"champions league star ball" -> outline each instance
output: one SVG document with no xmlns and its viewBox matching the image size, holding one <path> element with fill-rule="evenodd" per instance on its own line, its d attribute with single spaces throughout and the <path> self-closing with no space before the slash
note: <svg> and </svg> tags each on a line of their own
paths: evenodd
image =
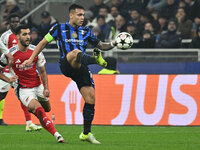
<svg viewBox="0 0 200 150">
<path fill-rule="evenodd" d="M 116 38 L 117 48 L 120 49 L 125 50 L 129 48 L 131 48 L 131 47 L 133 44 L 133 39 L 131 35 L 129 33 L 125 32 L 122 32 L 118 34 Z"/>
</svg>

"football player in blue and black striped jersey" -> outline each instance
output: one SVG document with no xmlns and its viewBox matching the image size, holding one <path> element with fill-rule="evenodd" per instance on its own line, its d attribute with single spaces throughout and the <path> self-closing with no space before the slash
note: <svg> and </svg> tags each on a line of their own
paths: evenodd
<svg viewBox="0 0 200 150">
<path fill-rule="evenodd" d="M 60 68 L 63 74 L 67 77 L 69 77 L 76 82 L 80 92 L 84 98 L 85 102 L 83 110 L 84 128 L 82 132 L 79 137 L 81 141 L 87 141 L 94 144 L 100 144 L 100 142 L 96 140 L 94 136 L 91 132 L 91 126 L 94 115 L 95 109 L 94 110 L 95 102 L 95 93 L 94 82 L 92 78 L 91 73 L 86 65 L 94 64 L 98 64 L 103 67 L 107 67 L 107 62 L 102 58 L 99 50 L 97 49 L 94 50 L 94 57 L 86 54 L 87 43 L 89 42 L 96 47 L 102 50 L 106 51 L 112 49 L 116 44 L 115 40 L 109 43 L 103 42 L 96 38 L 93 33 L 89 27 L 83 27 L 84 18 L 85 12 L 83 7 L 76 4 L 72 4 L 69 8 L 69 21 L 65 23 L 61 24 L 57 24 L 52 27 L 47 35 L 43 39 L 36 47 L 32 55 L 28 60 L 24 61 L 23 66 L 30 66 L 34 59 L 45 47 L 50 41 L 56 40 L 60 51 L 60 58 L 59 62 L 60 64 Z"/>
</svg>

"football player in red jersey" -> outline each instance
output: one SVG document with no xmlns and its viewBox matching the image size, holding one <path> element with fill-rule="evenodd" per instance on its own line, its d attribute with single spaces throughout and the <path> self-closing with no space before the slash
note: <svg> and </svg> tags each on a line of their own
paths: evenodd
<svg viewBox="0 0 200 150">
<path fill-rule="evenodd" d="M 18 15 L 19 14 L 11 14 L 8 18 L 9 27 L 10 29 L 3 33 L 1 37 L 1 41 L 9 48 L 13 47 L 13 46 L 17 45 L 18 41 L 17 37 L 14 33 L 16 27 L 19 25 L 20 19 Z M 6 82 L 5 82 L 2 80 L 0 80 L 0 125 L 8 125 L 3 121 L 2 116 L 4 105 L 5 100 L 4 100 L 9 90 L 10 86 L 11 85 Z M 26 121 L 26 131 L 39 130 L 43 128 L 40 126 L 38 126 L 32 123 L 31 118 L 31 114 L 29 113 L 27 108 L 21 103 L 21 108 L 23 109 Z M 4 74 L 8 77 L 10 77 L 10 72 L 8 67 L 5 67 L 4 72 Z"/>
<path fill-rule="evenodd" d="M 10 69 L 10 73 L 15 77 L 14 75 L 17 75 L 18 79 L 18 81 L 11 84 L 15 88 L 15 92 L 18 98 L 28 109 L 30 111 L 38 118 L 42 126 L 57 139 L 57 142 L 61 143 L 65 143 L 64 139 L 60 133 L 58 133 L 54 126 L 52 122 L 47 116 L 45 112 L 49 112 L 51 108 L 50 106 L 49 99 L 48 100 L 49 94 L 48 81 L 45 66 L 46 61 L 44 56 L 41 52 L 34 60 L 31 66 L 26 67 L 22 67 L 22 63 L 31 56 L 35 48 L 35 46 L 34 45 L 30 45 L 30 29 L 25 25 L 19 25 L 16 29 L 16 33 L 18 41 L 18 44 L 10 49 L 10 53 L 13 55 L 14 61 L 13 65 Z M 2 71 L 5 66 L 6 66 L 7 62 L 6 58 L 2 54 L 0 61 L 0 67 Z M 5 76 L 4 77 L 4 81 L 9 82 L 14 77 L 9 78 Z M 39 75 L 36 66 L 38 66 L 39 71 L 40 73 L 40 77 Z"/>
</svg>

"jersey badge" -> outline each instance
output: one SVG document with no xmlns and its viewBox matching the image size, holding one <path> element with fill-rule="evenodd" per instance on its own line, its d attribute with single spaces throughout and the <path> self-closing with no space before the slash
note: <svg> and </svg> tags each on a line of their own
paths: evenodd
<svg viewBox="0 0 200 150">
<path fill-rule="evenodd" d="M 74 33 L 71 35 L 75 38 L 77 38 L 77 34 L 74 30 Z"/>
</svg>

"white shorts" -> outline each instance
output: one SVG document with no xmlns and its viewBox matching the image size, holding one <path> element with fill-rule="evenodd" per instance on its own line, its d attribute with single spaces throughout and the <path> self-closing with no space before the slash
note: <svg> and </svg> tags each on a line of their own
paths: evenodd
<svg viewBox="0 0 200 150">
<path fill-rule="evenodd" d="M 4 81 L 0 79 L 0 92 L 3 93 L 8 92 L 10 87 L 10 83 Z M 6 72 L 2 73 L 9 78 L 12 76 L 10 73 L 4 73 Z"/>
<path fill-rule="evenodd" d="M 42 84 L 40 86 L 32 88 L 23 88 L 15 89 L 15 92 L 20 101 L 27 107 L 28 107 L 28 106 L 31 101 L 31 100 L 35 99 L 39 101 L 49 101 L 49 99 L 43 96 L 43 92 L 44 88 Z"/>
</svg>

